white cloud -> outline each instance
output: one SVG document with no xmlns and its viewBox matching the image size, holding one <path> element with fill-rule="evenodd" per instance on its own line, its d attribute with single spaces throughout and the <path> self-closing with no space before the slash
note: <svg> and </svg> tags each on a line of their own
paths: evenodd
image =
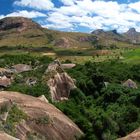
<svg viewBox="0 0 140 140">
<path fill-rule="evenodd" d="M 46 15 L 37 11 L 29 11 L 31 12 L 24 10 L 23 11 L 19 11 L 11 13 L 5 16 L 6 17 L 15 17 L 20 16 L 30 18 L 44 17 L 46 17 Z"/>
<path fill-rule="evenodd" d="M 48 17 L 44 14 L 36 11 L 29 11 L 31 12 L 24 10 L 23 11 L 19 11 L 15 12 L 5 15 L 0 15 L 0 19 L 7 17 L 20 17 L 33 18 L 44 17 Z"/>
<path fill-rule="evenodd" d="M 47 25 L 47 27 L 59 29 L 71 28 L 74 26 L 72 25 L 74 24 L 70 23 L 70 19 L 69 16 L 66 16 L 60 13 L 54 12 L 55 13 L 51 13 L 47 19 L 48 20 L 46 21 L 51 23 Z"/>
<path fill-rule="evenodd" d="M 53 8 L 54 6 L 54 4 L 50 1 L 52 0 L 22 0 L 18 1 L 15 1 L 14 4 L 20 6 L 33 8 L 41 10 L 49 10 Z"/>
<path fill-rule="evenodd" d="M 5 16 L 4 15 L 0 15 L 0 19 L 4 18 Z"/>
<path fill-rule="evenodd" d="M 65 5 L 74 5 L 74 2 L 77 0 L 58 0 L 61 2 Z"/>
<path fill-rule="evenodd" d="M 140 13 L 140 1 L 137 2 L 128 4 L 130 5 L 128 6 L 133 9 L 134 10 L 135 10 Z"/>
<path fill-rule="evenodd" d="M 43 24 L 45 27 L 57 29 L 68 29 L 66 30 L 72 29 L 78 26 L 80 27 L 84 27 L 88 28 L 92 30 L 100 28 L 107 29 L 116 29 L 120 32 L 123 32 L 127 30 L 132 27 L 138 28 L 136 29 L 140 32 L 140 27 L 137 25 L 140 25 L 140 1 L 133 3 L 130 0 L 129 3 L 124 4 L 120 4 L 116 1 L 93 0 L 56 0 L 59 1 L 64 4 L 63 5 L 59 7 L 54 7 L 54 5 L 51 0 L 23 0 L 17 1 L 13 4 L 15 4 L 19 6 L 24 6 L 37 9 L 40 10 L 48 10 L 47 13 L 47 17 L 46 14 L 36 12 L 30 13 L 26 11 L 21 11 L 10 14 L 8 15 L 18 15 L 32 18 L 40 16 L 45 17 Z"/>
</svg>

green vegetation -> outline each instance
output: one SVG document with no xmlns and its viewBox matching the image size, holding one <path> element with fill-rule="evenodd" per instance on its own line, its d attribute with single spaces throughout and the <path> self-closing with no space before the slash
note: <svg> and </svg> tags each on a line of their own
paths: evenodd
<svg viewBox="0 0 140 140">
<path fill-rule="evenodd" d="M 13 135 L 11 136 L 15 136 L 16 132 L 15 125 L 16 125 L 22 121 L 23 120 L 27 119 L 27 115 L 21 110 L 16 106 L 18 105 L 13 104 L 8 113 L 8 118 L 7 116 L 6 123 L 5 121 L 2 125 L 1 123 L 2 126 L 1 126 L 5 132 L 8 132 L 6 133 Z"/>
<path fill-rule="evenodd" d="M 117 138 L 122 137 L 135 130 L 140 126 L 140 102 L 139 104 L 140 96 L 140 88 L 136 89 L 133 89 L 122 86 L 122 83 L 128 79 L 131 79 L 135 81 L 139 88 L 140 80 L 140 64 L 136 63 L 132 65 L 123 62 L 124 60 L 117 59 L 111 60 L 108 59 L 108 61 L 100 62 L 89 61 L 83 65 L 79 64 L 74 68 L 67 70 L 68 74 L 76 80 L 77 89 L 71 91 L 70 95 L 70 99 L 67 101 L 53 103 L 57 107 L 76 123 L 85 134 L 84 140 L 114 140 Z M 49 90 L 42 78 L 48 65 L 51 61 L 53 60 L 45 56 L 41 57 L 25 54 L 27 55 L 4 55 L 0 57 L 0 66 L 3 67 L 11 66 L 14 64 L 23 63 L 32 65 L 33 69 L 32 71 L 20 73 L 15 75 L 15 82 L 9 87 L 5 89 L 7 90 L 17 91 L 37 97 L 43 94 L 49 99 Z M 9 131 L 14 134 L 15 132 L 13 126 L 26 116 L 16 107 L 14 107 L 10 113 L 12 117 L 8 118 L 6 127 L 6 131 Z M 26 80 L 30 77 L 33 77 L 37 79 L 37 84 L 30 86 L 26 84 Z M 48 117 L 38 119 L 36 120 L 38 124 L 42 124 L 49 123 Z M 124 53 L 125 57 L 127 57 L 130 55 Z M 68 59 L 67 62 L 71 62 Z M 120 55 L 120 51 L 116 50 L 118 51 Z M 107 85 L 105 84 L 107 81 Z"/>
<path fill-rule="evenodd" d="M 49 118 L 48 117 L 47 115 L 46 117 L 42 117 L 38 118 L 35 120 L 36 124 L 41 125 L 49 124 L 50 122 Z"/>
<path fill-rule="evenodd" d="M 0 63 L 0 67 L 9 67 L 15 64 L 19 64 L 20 63 L 24 64 L 28 64 L 32 65 L 33 69 L 32 71 L 26 72 L 19 74 L 14 75 L 15 79 L 15 80 L 11 86 L 6 89 L 7 90 L 12 91 L 16 91 L 28 94 L 34 96 L 39 97 L 37 96 L 44 95 L 48 98 L 49 98 L 49 93 L 48 95 L 49 90 L 47 86 L 43 81 L 42 83 L 42 77 L 44 73 L 47 68 L 48 65 L 51 61 L 51 59 L 47 57 L 39 57 L 28 55 L 23 55 L 19 54 L 21 55 L 4 55 L 0 57 L 0 61 L 3 63 Z M 26 82 L 28 78 L 32 77 L 36 79 L 37 79 L 37 84 L 32 86 L 29 86 Z"/>
<path fill-rule="evenodd" d="M 80 65 L 75 68 L 68 71 L 71 76 L 77 80 L 78 89 L 71 91 L 70 98 L 68 102 L 55 103 L 55 105 L 74 121 L 85 133 L 85 137 L 82 139 L 93 140 L 114 140 L 117 138 L 122 137 L 133 131 L 139 127 L 140 123 L 140 103 L 138 102 L 140 97 L 140 89 L 132 89 L 122 86 L 122 82 L 123 82 L 130 78 L 134 79 L 139 85 L 140 79 L 135 77 L 137 73 L 138 75 L 140 65 L 131 66 L 127 64 L 121 62 L 111 61 L 112 62 L 93 63 L 89 62 L 82 66 Z M 106 87 L 104 82 L 109 82 L 108 86 Z"/>
<path fill-rule="evenodd" d="M 125 52 L 124 54 L 125 60 L 124 61 L 128 63 L 136 63 L 134 64 L 139 63 L 140 63 L 140 49 L 138 48 L 134 48 L 136 49 L 131 49 Z"/>
<path fill-rule="evenodd" d="M 2 114 L 6 112 L 8 112 L 8 105 L 7 104 L 3 104 L 5 105 L 1 106 L 0 110 L 0 114 Z"/>
</svg>

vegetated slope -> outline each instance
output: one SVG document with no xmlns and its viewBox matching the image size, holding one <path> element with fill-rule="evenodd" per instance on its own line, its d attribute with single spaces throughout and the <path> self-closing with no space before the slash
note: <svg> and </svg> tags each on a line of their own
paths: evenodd
<svg viewBox="0 0 140 140">
<path fill-rule="evenodd" d="M 62 32 L 51 30 L 45 29 L 47 28 L 42 28 L 41 26 L 30 19 L 21 17 L 8 17 L 1 20 L 0 21 L 0 46 L 20 46 L 18 45 L 25 46 L 32 46 L 41 47 L 45 46 L 50 45 L 56 46 L 64 48 L 75 47 L 80 47 L 82 42 L 84 43 L 83 46 L 90 47 L 91 45 L 91 43 L 94 38 L 89 37 L 90 35 L 82 33 L 70 33 Z"/>
<path fill-rule="evenodd" d="M 119 45 L 123 47 L 127 46 L 126 45 L 127 42 L 128 44 L 128 46 L 139 45 L 140 41 L 140 33 L 135 30 L 137 29 L 133 28 L 130 28 L 127 32 L 123 33 L 118 33 L 117 30 L 105 31 L 102 29 L 98 29 L 92 32 L 92 34 L 96 35 L 98 38 L 99 39 L 99 43 L 106 45 L 106 46 L 114 44 L 117 44 L 118 47 Z"/>
<path fill-rule="evenodd" d="M 21 17 L 6 17 L 8 18 L 1 19 L 0 22 L 0 46 L 11 46 L 38 47 L 51 46 L 61 48 L 79 48 L 77 47 L 84 48 L 89 48 L 94 47 L 99 45 L 108 46 L 114 44 L 118 47 L 125 47 L 134 46 L 130 43 L 133 43 L 133 41 L 131 42 L 129 37 L 125 35 L 118 34 L 115 30 L 106 32 L 104 31 L 100 32 L 96 31 L 92 32 L 92 34 L 83 33 L 71 32 L 64 32 L 46 29 L 47 28 L 42 28 L 41 26 L 30 19 Z"/>
<path fill-rule="evenodd" d="M 121 45 L 122 44 L 123 45 L 124 43 L 124 46 L 127 41 L 127 43 L 130 41 L 121 34 L 117 33 L 117 30 L 107 31 L 101 30 L 103 29 L 99 29 L 92 32 L 92 34 L 96 35 L 98 37 L 99 43 L 100 44 L 104 44 L 106 46 L 119 43 Z"/>
<path fill-rule="evenodd" d="M 112 140 L 123 137 L 127 135 L 136 129 L 140 127 L 140 105 L 139 101 L 140 95 L 140 90 L 139 86 L 140 80 L 140 64 L 132 65 L 120 62 L 118 59 L 114 61 L 95 63 L 89 62 L 83 65 L 78 65 L 75 67 L 66 71 L 72 78 L 76 79 L 76 88 L 71 91 L 67 100 L 57 102 L 53 102 L 53 104 L 78 125 L 79 128 L 83 131 L 85 135 L 84 140 Z M 15 91 L 30 95 L 37 97 L 43 95 L 49 100 L 50 95 L 49 90 L 46 84 L 42 82 L 42 78 L 45 72 L 52 60 L 47 57 L 36 57 L 29 55 L 5 55 L 0 57 L 0 67 L 6 67 L 20 63 L 32 65 L 33 71 L 24 72 L 16 75 L 15 74 L 14 81 L 11 86 L 4 89 L 10 91 Z M 37 79 L 37 83 L 34 85 L 30 85 L 25 81 L 31 77 Z M 59 81 L 61 80 L 57 80 L 54 84 Z M 53 80 L 56 78 L 52 76 Z M 58 71 L 62 72 L 59 68 Z M 65 82 L 62 84 L 66 85 Z"/>
<path fill-rule="evenodd" d="M 113 61 L 114 62 L 93 63 L 89 62 L 84 65 L 80 66 L 80 65 L 73 69 L 69 70 L 69 72 L 76 80 L 78 89 L 71 91 L 71 97 L 69 101 L 65 102 L 58 103 L 56 104 L 64 113 L 75 121 L 75 123 L 86 133 L 85 139 L 90 140 L 114 140 L 118 138 L 123 137 L 140 127 L 139 99 L 140 95 L 139 88 L 139 84 L 140 80 L 138 75 L 140 66 L 139 64 L 137 65 L 131 66 L 124 63 L 117 62 Z M 126 85 L 122 84 L 130 78 L 136 82 L 138 89 L 134 86 L 131 87 L 132 82 Z M 140 138 L 136 136 L 137 139 Z"/>
</svg>

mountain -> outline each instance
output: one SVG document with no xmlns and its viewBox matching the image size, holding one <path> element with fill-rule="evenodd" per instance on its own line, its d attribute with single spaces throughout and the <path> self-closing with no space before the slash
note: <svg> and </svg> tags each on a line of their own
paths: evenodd
<svg viewBox="0 0 140 140">
<path fill-rule="evenodd" d="M 94 31 L 90 34 L 96 35 L 94 36 L 97 36 L 98 39 L 100 44 L 104 44 L 106 46 L 113 44 L 117 44 L 124 43 L 122 44 L 128 43 L 128 41 L 124 36 L 123 38 L 122 34 L 117 33 L 117 30 L 105 31 L 102 29 L 98 29 Z"/>
<path fill-rule="evenodd" d="M 21 32 L 25 30 L 32 29 L 38 29 L 42 27 L 38 24 L 34 22 L 30 19 L 29 19 L 22 17 L 15 17 L 11 18 L 7 17 L 8 18 L 5 18 L 1 20 L 0 21 L 0 31 L 3 32 L 1 31 L 14 30 L 14 29 L 17 30 L 19 32 Z"/>
<path fill-rule="evenodd" d="M 86 48 L 90 48 L 97 44 L 95 43 L 97 42 L 102 45 L 107 46 L 114 44 L 118 45 L 119 47 L 124 46 L 130 46 L 130 41 L 128 41 L 128 38 L 131 38 L 126 34 L 118 34 L 116 30 L 108 31 L 104 31 L 101 29 L 94 31 L 90 34 L 86 33 L 72 32 L 64 32 L 52 30 L 47 29 L 42 27 L 31 19 L 20 17 L 6 17 L 8 18 L 1 19 L 0 22 L 0 46 L 15 46 L 34 47 L 40 47 L 53 46 L 59 48 Z"/>
<path fill-rule="evenodd" d="M 127 32 L 123 33 L 117 33 L 117 30 L 107 31 L 102 30 L 104 29 L 98 29 L 92 32 L 92 34 L 96 35 L 99 39 L 101 41 L 105 43 L 105 44 L 109 44 L 108 43 L 113 41 L 114 43 L 116 42 L 120 42 L 118 43 L 122 42 L 126 42 L 130 44 L 139 44 L 140 42 L 140 32 L 137 32 L 135 28 L 130 28 Z"/>
<path fill-rule="evenodd" d="M 123 34 L 124 37 L 128 39 L 133 43 L 135 44 L 140 43 L 140 33 L 135 30 L 137 29 L 133 28 L 130 28 L 127 32 Z"/>
<path fill-rule="evenodd" d="M 38 24 L 30 19 L 21 17 L 8 17 L 0 20 L 0 46 L 28 46 L 32 47 L 31 46 L 41 47 L 50 45 L 56 47 L 66 48 L 73 47 L 87 46 L 90 47 L 93 40 L 95 40 L 96 39 L 89 34 L 83 33 L 63 32 L 52 30 L 48 30 L 50 29 L 43 28 Z"/>
</svg>

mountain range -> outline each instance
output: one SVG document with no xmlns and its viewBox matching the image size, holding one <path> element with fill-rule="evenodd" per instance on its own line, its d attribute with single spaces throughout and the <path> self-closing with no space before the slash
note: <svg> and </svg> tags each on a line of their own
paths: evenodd
<svg viewBox="0 0 140 140">
<path fill-rule="evenodd" d="M 70 48 L 89 47 L 93 47 L 98 44 L 100 45 L 109 46 L 113 44 L 114 44 L 118 47 L 127 47 L 137 45 L 140 43 L 140 33 L 135 30 L 137 29 L 132 28 L 127 31 L 127 32 L 119 34 L 116 30 L 108 31 L 104 31 L 103 29 L 99 29 L 94 31 L 90 33 L 69 32 L 65 32 L 47 29 L 42 27 L 37 23 L 30 19 L 22 17 L 6 17 L 8 18 L 1 19 L 0 22 L 0 46 L 25 46 L 39 47 L 50 46 L 62 48 Z"/>
</svg>

